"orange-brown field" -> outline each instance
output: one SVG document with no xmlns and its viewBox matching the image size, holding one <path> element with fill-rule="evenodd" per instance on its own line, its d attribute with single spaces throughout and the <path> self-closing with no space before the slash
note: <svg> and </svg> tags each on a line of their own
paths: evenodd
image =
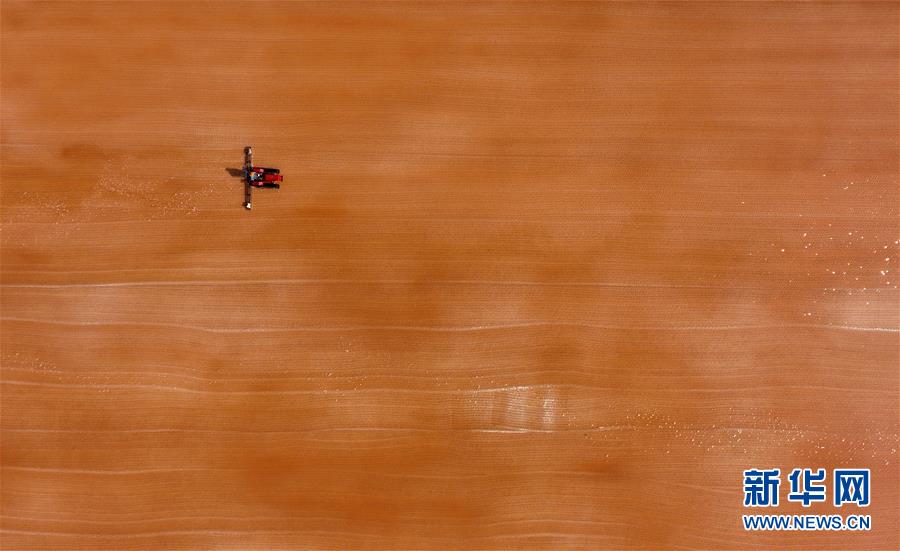
<svg viewBox="0 0 900 551">
<path fill-rule="evenodd" d="M 2 0 L 2 520 L 0 549 L 11 550 L 252 549 L 897 549 L 900 484 L 898 418 L 900 258 L 898 2 L 748 3 L 607 3 L 25 2 Z M 807 509 L 786 500 L 792 468 L 842 468 L 871 468 L 871 506 L 818 503 Z M 747 532 L 740 521 L 745 513 L 871 514 L 868 532 Z M 252 212 L 242 209 L 243 184 L 226 169 L 240 168 L 243 146 L 253 145 L 257 163 L 282 169 L 283 189 L 255 191 Z M 743 470 L 776 467 L 782 469 L 780 507 L 744 509 Z"/>
</svg>

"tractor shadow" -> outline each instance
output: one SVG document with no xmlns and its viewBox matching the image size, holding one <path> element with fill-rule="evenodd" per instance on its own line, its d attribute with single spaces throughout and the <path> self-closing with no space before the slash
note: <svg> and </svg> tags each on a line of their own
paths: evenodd
<svg viewBox="0 0 900 551">
<path fill-rule="evenodd" d="M 252 192 L 251 187 L 246 182 L 244 172 L 242 168 L 225 168 L 226 172 L 233 178 L 238 178 L 243 182 L 244 198 L 243 206 L 249 210 L 252 199 Z"/>
</svg>

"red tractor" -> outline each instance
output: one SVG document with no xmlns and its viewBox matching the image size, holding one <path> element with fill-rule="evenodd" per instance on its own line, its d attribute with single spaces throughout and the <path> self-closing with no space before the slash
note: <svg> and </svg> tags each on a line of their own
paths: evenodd
<svg viewBox="0 0 900 551">
<path fill-rule="evenodd" d="M 279 189 L 284 177 L 280 173 L 279 169 L 274 168 L 254 167 L 252 161 L 252 148 L 248 146 L 244 151 L 245 158 L 243 171 L 245 179 L 245 201 L 244 205 L 247 210 L 252 209 L 251 195 L 252 187 Z"/>
</svg>

